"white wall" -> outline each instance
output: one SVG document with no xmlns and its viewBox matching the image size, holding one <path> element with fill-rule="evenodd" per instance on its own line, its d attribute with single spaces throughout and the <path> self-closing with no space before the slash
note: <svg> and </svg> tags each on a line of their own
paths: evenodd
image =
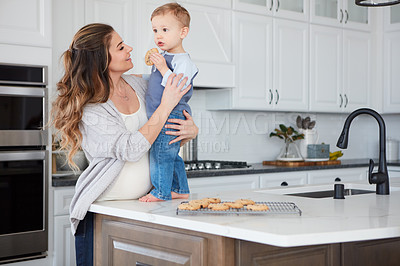
<svg viewBox="0 0 400 266">
<path fill-rule="evenodd" d="M 309 116 L 316 121 L 316 128 L 319 134 L 319 141 L 330 145 L 330 151 L 338 150 L 336 143 L 348 114 L 295 113 L 271 112 L 239 111 L 209 111 L 205 108 L 206 99 L 204 90 L 195 90 L 190 102 L 195 122 L 200 129 L 198 140 L 198 159 L 203 160 L 209 159 L 218 160 L 231 160 L 246 161 L 250 163 L 260 163 L 264 160 L 272 160 L 276 159 L 283 141 L 277 138 L 270 138 L 269 134 L 281 123 L 295 127 L 295 119 L 299 114 L 303 117 Z M 344 154 L 343 159 L 378 158 L 378 148 L 379 130 L 375 119 L 369 116 L 363 115 L 354 119 L 350 129 L 349 144 L 348 149 L 343 150 Z M 395 139 L 400 140 L 400 114 L 395 115 L 384 115 L 386 126 L 387 136 Z"/>
</svg>

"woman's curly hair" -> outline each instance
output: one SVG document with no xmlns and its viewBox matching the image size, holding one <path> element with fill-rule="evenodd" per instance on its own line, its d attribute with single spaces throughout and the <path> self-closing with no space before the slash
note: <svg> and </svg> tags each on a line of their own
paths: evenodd
<svg viewBox="0 0 400 266">
<path fill-rule="evenodd" d="M 76 33 L 68 50 L 64 52 L 62 56 L 65 72 L 62 78 L 57 84 L 57 97 L 53 103 L 51 114 L 52 120 L 51 124 L 57 129 L 57 134 L 60 138 L 60 149 L 68 151 L 68 163 L 72 168 L 77 169 L 76 165 L 72 160 L 76 152 L 80 149 L 82 140 L 82 135 L 79 129 L 79 124 L 81 120 L 84 107 L 89 103 L 104 103 L 109 99 L 111 81 L 108 68 L 111 58 L 109 51 L 109 47 L 114 29 L 109 25 L 97 23 L 93 23 L 83 27 Z"/>
</svg>

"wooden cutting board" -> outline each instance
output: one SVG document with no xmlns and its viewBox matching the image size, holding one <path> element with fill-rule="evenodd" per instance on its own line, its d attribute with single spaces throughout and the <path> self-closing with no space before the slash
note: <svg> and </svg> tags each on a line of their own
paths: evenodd
<svg viewBox="0 0 400 266">
<path fill-rule="evenodd" d="M 263 165 L 283 166 L 290 167 L 312 166 L 325 165 L 334 165 L 341 164 L 341 162 L 342 161 L 338 160 L 329 161 L 317 161 L 319 162 L 304 161 L 263 161 Z"/>
</svg>

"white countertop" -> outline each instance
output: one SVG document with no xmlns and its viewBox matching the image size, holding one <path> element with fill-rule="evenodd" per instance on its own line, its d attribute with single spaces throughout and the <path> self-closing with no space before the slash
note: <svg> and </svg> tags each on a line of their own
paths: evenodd
<svg viewBox="0 0 400 266">
<path fill-rule="evenodd" d="M 214 215 L 210 214 L 198 215 L 176 215 L 176 209 L 182 200 L 176 200 L 152 203 L 144 203 L 137 200 L 127 201 L 115 201 L 97 202 L 91 205 L 90 211 L 97 213 L 146 222 L 191 230 L 272 245 L 286 247 L 369 240 L 396 237 L 400 237 L 400 187 L 396 192 L 393 188 L 389 196 L 370 194 L 348 196 L 343 200 L 335 200 L 331 198 L 317 199 L 280 195 L 281 189 L 246 191 L 203 194 L 192 194 L 190 199 L 196 199 L 206 197 L 220 197 L 224 202 L 241 198 L 247 198 L 257 201 L 288 201 L 293 202 L 303 211 L 301 216 L 293 214 L 279 215 Z M 375 190 L 375 185 L 363 185 L 364 188 Z M 298 188 L 286 188 L 288 193 Z M 305 186 L 297 189 L 307 189 L 313 186 Z M 355 184 L 345 184 L 345 187 L 350 187 Z M 400 186 L 399 182 L 391 186 Z"/>
</svg>

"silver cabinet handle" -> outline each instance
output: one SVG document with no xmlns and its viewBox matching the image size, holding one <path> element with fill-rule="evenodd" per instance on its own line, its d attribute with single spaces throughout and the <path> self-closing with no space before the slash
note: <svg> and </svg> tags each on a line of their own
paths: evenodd
<svg viewBox="0 0 400 266">
<path fill-rule="evenodd" d="M 270 97 L 269 105 L 270 104 L 272 104 L 273 98 L 273 94 L 271 89 L 269 89 Z"/>
<path fill-rule="evenodd" d="M 278 104 L 279 98 L 279 92 L 276 90 L 275 90 L 277 97 L 275 104 Z"/>
<path fill-rule="evenodd" d="M 345 103 L 344 108 L 346 108 L 349 101 L 347 96 L 348 95 L 344 94 L 345 99 Z"/>
<path fill-rule="evenodd" d="M 340 106 L 339 107 L 341 108 L 343 104 L 343 98 L 342 94 L 338 95 L 340 96 Z"/>
<path fill-rule="evenodd" d="M 345 10 L 346 18 L 345 23 L 346 25 L 349 18 L 349 14 L 347 10 Z"/>
<path fill-rule="evenodd" d="M 280 0 L 278 0 L 277 3 L 276 13 L 277 12 L 278 12 L 280 5 Z"/>
<path fill-rule="evenodd" d="M 344 10 L 340 9 L 341 16 L 340 23 L 342 23 L 344 16 L 343 11 Z"/>
<path fill-rule="evenodd" d="M 269 10 L 272 11 L 273 7 L 273 2 L 274 4 L 273 0 L 271 0 L 271 5 Z"/>
</svg>

